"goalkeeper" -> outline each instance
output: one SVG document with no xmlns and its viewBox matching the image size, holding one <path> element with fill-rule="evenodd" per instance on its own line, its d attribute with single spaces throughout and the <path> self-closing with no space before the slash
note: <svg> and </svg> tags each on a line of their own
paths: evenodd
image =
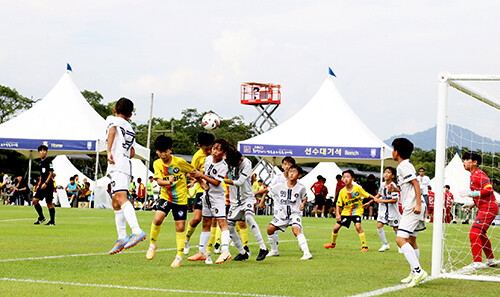
<svg viewBox="0 0 500 297">
<path fill-rule="evenodd" d="M 494 258 L 492 247 L 487 235 L 487 231 L 497 214 L 499 209 L 495 199 L 493 188 L 487 175 L 482 170 L 478 168 L 482 161 L 482 157 L 478 152 L 472 151 L 464 152 L 463 158 L 464 168 L 471 172 L 470 183 L 470 190 L 462 190 L 459 194 L 463 197 L 471 197 L 474 201 L 462 207 L 467 213 L 476 205 L 478 210 L 476 218 L 469 233 L 470 240 L 473 259 L 473 263 L 462 268 L 467 271 L 473 271 L 487 267 L 492 267 L 497 266 L 500 262 Z M 482 263 L 482 254 L 483 250 L 487 259 L 486 263 Z"/>
</svg>

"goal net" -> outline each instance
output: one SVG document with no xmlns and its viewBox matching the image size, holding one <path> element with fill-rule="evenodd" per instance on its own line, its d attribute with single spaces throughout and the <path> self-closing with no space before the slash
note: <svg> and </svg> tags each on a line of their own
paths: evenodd
<svg viewBox="0 0 500 297">
<path fill-rule="evenodd" d="M 482 163 L 479 167 L 489 178 L 495 192 L 495 198 L 500 202 L 500 136 L 500 76 L 482 75 L 456 75 L 445 73 L 440 74 L 438 106 L 438 118 L 436 144 L 436 170 L 432 189 L 435 193 L 432 259 L 432 276 L 440 277 L 500 282 L 500 265 L 493 267 L 493 261 L 487 259 L 489 246 L 483 235 L 484 231 L 480 231 L 482 240 L 474 240 L 471 244 L 470 233 L 477 226 L 473 224 L 482 217 L 478 215 L 478 208 L 474 206 L 470 212 L 463 211 L 462 207 L 474 201 L 469 197 L 461 197 L 460 192 L 470 189 L 470 179 L 471 173 L 464 168 L 462 157 L 466 151 L 476 151 L 482 156 Z M 486 233 L 495 258 L 500 259 L 500 216 L 496 213 L 490 212 L 495 218 Z M 472 245 L 481 245 L 482 265 L 471 265 L 473 262 Z M 450 198 L 450 194 L 446 192 L 445 186 L 449 186 L 454 202 Z"/>
</svg>

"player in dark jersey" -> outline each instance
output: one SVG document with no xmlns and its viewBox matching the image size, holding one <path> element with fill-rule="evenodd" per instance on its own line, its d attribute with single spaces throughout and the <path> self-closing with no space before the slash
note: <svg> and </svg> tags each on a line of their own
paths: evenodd
<svg viewBox="0 0 500 297">
<path fill-rule="evenodd" d="M 52 204 L 54 188 L 53 175 L 53 169 L 52 162 L 47 158 L 48 146 L 42 145 L 37 148 L 41 158 L 39 165 L 40 171 L 40 177 L 35 195 L 33 199 L 33 205 L 39 216 L 37 220 L 34 224 L 38 225 L 45 222 L 46 218 L 44 217 L 42 208 L 38 201 L 45 199 L 47 206 L 49 210 L 50 217 L 50 221 L 46 225 L 51 226 L 55 226 L 55 209 L 53 204 Z"/>
</svg>

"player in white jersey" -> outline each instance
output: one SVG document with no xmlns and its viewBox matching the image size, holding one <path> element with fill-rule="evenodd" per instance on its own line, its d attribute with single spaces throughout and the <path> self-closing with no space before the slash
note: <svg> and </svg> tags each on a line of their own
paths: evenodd
<svg viewBox="0 0 500 297">
<path fill-rule="evenodd" d="M 288 226 L 292 226 L 292 230 L 298 241 L 300 249 L 304 252 L 301 260 L 313 259 L 309 250 L 306 239 L 302 231 L 302 213 L 307 202 L 306 188 L 297 180 L 302 176 L 303 170 L 299 165 L 291 165 L 288 171 L 288 181 L 285 183 L 273 185 L 269 191 L 274 195 L 275 201 L 279 201 L 279 205 L 275 206 L 274 217 L 267 229 L 268 235 L 272 235 L 278 230 L 285 231 Z M 272 237 L 270 237 L 270 244 L 272 247 L 275 243 L 271 242 Z"/>
<path fill-rule="evenodd" d="M 109 116 L 107 119 L 107 153 L 108 163 L 107 172 L 111 179 L 112 203 L 115 213 L 115 222 L 118 234 L 118 238 L 114 246 L 108 253 L 113 254 L 120 252 L 121 250 L 130 248 L 146 238 L 146 233 L 140 228 L 136 217 L 134 208 L 127 198 L 128 189 L 131 179 L 131 164 L 130 160 L 135 154 L 135 133 L 127 120 L 132 116 L 133 108 L 133 102 L 126 98 L 122 98 L 117 101 L 114 110 L 115 116 Z M 129 238 L 126 233 L 126 224 L 127 222 L 132 230 L 132 234 Z"/>
<path fill-rule="evenodd" d="M 232 146 L 225 157 L 230 169 L 230 179 L 226 179 L 225 183 L 229 185 L 230 205 L 228 216 L 228 225 L 231 237 L 239 252 L 239 254 L 232 260 L 237 261 L 247 260 L 249 256 L 247 252 L 244 248 L 238 235 L 235 227 L 237 221 L 246 221 L 253 233 L 260 247 L 259 255 L 256 260 L 260 261 L 264 260 L 268 252 L 267 248 L 262 237 L 259 227 L 254 218 L 254 209 L 253 205 L 255 200 L 253 189 L 251 184 L 252 174 L 252 165 L 250 160 L 242 156 L 243 155 Z"/>
<path fill-rule="evenodd" d="M 198 253 L 187 259 L 191 261 L 208 260 L 205 255 L 213 219 L 216 219 L 221 229 L 221 246 L 222 252 L 219 258 L 217 259 L 216 264 L 224 263 L 232 258 L 229 252 L 229 245 L 230 237 L 226 219 L 225 206 L 225 191 L 222 184 L 228 170 L 227 164 L 223 158 L 229 149 L 229 145 L 227 141 L 219 138 L 215 140 L 212 149 L 212 155 L 205 157 L 204 173 L 196 171 L 193 175 L 204 189 L 204 193 L 202 199 L 203 204 L 202 211 L 203 220 L 202 222 L 203 228 L 201 233 Z M 207 264 L 211 264 L 209 261 Z"/>
<path fill-rule="evenodd" d="M 272 180 L 268 188 L 262 190 L 255 193 L 256 194 L 263 194 L 260 202 L 258 208 L 263 209 L 264 207 L 264 202 L 266 197 L 269 192 L 269 188 L 275 185 L 280 184 L 286 183 L 288 180 L 288 172 L 290 167 L 295 164 L 295 159 L 292 157 L 285 157 L 282 161 L 282 167 L 284 172 L 275 176 Z M 271 250 L 267 256 L 269 257 L 274 256 L 279 256 L 278 244 L 279 240 L 279 231 L 277 230 L 274 234 L 268 235 L 268 240 L 271 246 Z M 274 212 L 276 215 L 276 209 L 279 208 L 279 200 L 275 198 L 271 192 L 270 194 L 271 198 L 273 198 Z"/>
</svg>

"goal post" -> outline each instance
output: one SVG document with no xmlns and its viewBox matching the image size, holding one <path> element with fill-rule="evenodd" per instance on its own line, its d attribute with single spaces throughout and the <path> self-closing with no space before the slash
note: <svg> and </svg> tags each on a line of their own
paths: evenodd
<svg viewBox="0 0 500 297">
<path fill-rule="evenodd" d="M 448 94 L 449 86 L 477 100 L 489 105 L 495 109 L 500 109 L 500 100 L 493 96 L 482 90 L 471 87 L 465 82 L 500 81 L 500 75 L 474 75 L 460 74 L 440 73 L 439 78 L 437 113 L 436 142 L 435 177 L 434 190 L 435 194 L 433 236 L 432 247 L 432 269 L 431 273 L 433 277 L 443 277 L 500 282 L 500 274 L 488 275 L 469 275 L 457 273 L 450 275 L 443 268 L 444 245 L 446 241 L 444 230 L 443 216 L 445 200 L 444 196 L 445 176 L 445 170 L 447 158 L 448 132 Z M 469 244 L 470 251 L 470 243 L 466 241 L 466 237 L 462 235 L 465 244 Z M 467 113 L 467 109 L 462 112 Z M 495 151 L 492 155 L 495 156 Z M 497 257 L 500 257 L 497 252 Z M 495 198 L 500 199 L 500 197 Z"/>
</svg>

